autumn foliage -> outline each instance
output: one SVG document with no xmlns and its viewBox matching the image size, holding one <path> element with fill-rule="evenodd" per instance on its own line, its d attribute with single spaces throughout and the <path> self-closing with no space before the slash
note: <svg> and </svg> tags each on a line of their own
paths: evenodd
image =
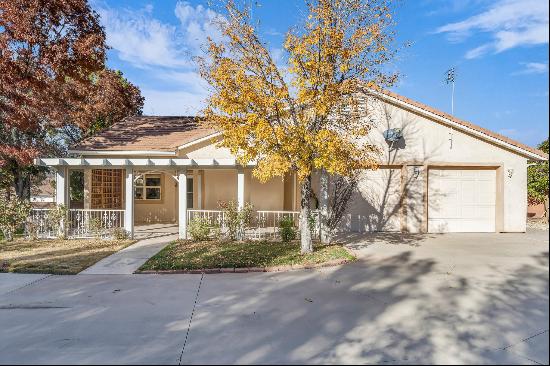
<svg viewBox="0 0 550 366">
<path fill-rule="evenodd" d="M 311 176 L 314 171 L 323 169 L 333 175 L 352 176 L 357 170 L 376 167 L 378 149 L 366 141 L 371 127 L 368 120 L 369 110 L 364 91 L 392 86 L 398 75 L 388 70 L 387 64 L 394 57 L 391 0 L 306 0 L 308 15 L 303 24 L 288 32 L 284 44 L 286 60 L 276 60 L 260 38 L 250 16 L 250 9 L 232 0 L 225 2 L 224 18 L 218 22 L 225 38 L 220 43 L 210 40 L 207 57 L 200 60 L 202 76 L 210 83 L 212 90 L 205 113 L 205 120 L 223 131 L 222 145 L 228 147 L 243 165 L 251 161 L 258 162 L 253 175 L 262 181 L 296 171 L 301 183 L 301 218 L 305 221 L 310 216 Z M 302 232 L 302 251 L 311 251 L 311 240 L 305 228 Z M 304 221 L 301 228 L 308 227 Z"/>
<path fill-rule="evenodd" d="M 33 158 L 41 154 L 50 154 L 64 148 L 60 144 L 65 140 L 58 135 L 70 131 L 71 139 L 85 136 L 95 123 L 111 123 L 129 114 L 140 113 L 143 103 L 139 90 L 124 79 L 116 72 L 105 68 L 106 47 L 104 31 L 99 22 L 99 15 L 92 10 L 86 0 L 0 0 L 0 161 L 3 177 L 8 174 L 13 179 L 17 195 L 21 197 L 29 192 L 29 177 L 35 173 L 31 166 Z"/>
</svg>

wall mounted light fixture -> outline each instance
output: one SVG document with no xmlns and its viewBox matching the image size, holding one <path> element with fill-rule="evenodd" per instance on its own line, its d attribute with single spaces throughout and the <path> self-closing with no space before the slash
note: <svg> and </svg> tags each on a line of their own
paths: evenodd
<svg viewBox="0 0 550 366">
<path fill-rule="evenodd" d="M 512 178 L 512 177 L 514 173 L 514 169 L 507 169 L 508 177 L 511 178 Z"/>
</svg>

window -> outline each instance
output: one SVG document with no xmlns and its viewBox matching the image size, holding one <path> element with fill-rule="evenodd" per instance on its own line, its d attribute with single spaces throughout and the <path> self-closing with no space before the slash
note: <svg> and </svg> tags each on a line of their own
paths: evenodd
<svg viewBox="0 0 550 366">
<path fill-rule="evenodd" d="M 187 207 L 188 209 L 192 209 L 193 207 L 193 178 L 187 178 Z"/>
<path fill-rule="evenodd" d="M 134 194 L 134 198 L 137 200 L 161 200 L 161 174 L 144 174 L 136 179 L 135 183 Z"/>
</svg>

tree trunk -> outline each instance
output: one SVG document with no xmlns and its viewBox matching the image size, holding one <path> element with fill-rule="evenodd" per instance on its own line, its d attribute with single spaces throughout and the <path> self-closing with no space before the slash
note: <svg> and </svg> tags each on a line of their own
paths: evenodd
<svg viewBox="0 0 550 366">
<path fill-rule="evenodd" d="M 30 200 L 30 176 L 19 170 L 14 175 L 14 187 L 16 195 L 19 199 L 24 200 Z"/>
<path fill-rule="evenodd" d="M 301 204 L 300 221 L 301 243 L 301 254 L 309 253 L 313 252 L 312 238 L 310 229 L 309 220 L 311 213 L 310 207 L 311 187 L 311 176 L 308 176 L 302 181 L 301 186 Z"/>
</svg>

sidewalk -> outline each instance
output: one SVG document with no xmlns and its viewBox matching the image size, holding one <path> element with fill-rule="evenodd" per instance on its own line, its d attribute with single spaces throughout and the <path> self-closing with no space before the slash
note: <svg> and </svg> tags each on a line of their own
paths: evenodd
<svg viewBox="0 0 550 366">
<path fill-rule="evenodd" d="M 136 227 L 135 236 L 139 241 L 132 245 L 99 261 L 99 262 L 79 273 L 79 275 L 102 275 L 107 274 L 112 275 L 121 274 L 132 274 L 138 269 L 150 258 L 161 250 L 172 241 L 178 239 L 177 226 L 169 225 L 151 225 L 149 226 Z"/>
</svg>

